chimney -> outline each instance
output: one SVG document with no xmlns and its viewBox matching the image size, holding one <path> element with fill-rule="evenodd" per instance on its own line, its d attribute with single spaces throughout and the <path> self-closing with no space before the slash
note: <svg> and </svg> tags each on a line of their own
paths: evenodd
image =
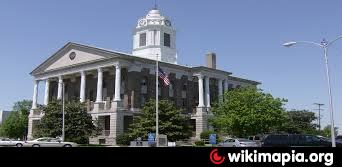
<svg viewBox="0 0 342 167">
<path fill-rule="evenodd" d="M 216 54 L 211 52 L 206 54 L 207 62 L 207 67 L 210 68 L 216 69 Z"/>
</svg>

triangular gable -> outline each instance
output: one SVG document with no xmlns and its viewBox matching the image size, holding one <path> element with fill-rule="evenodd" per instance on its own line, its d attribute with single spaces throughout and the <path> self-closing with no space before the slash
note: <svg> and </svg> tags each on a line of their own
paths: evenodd
<svg viewBox="0 0 342 167">
<path fill-rule="evenodd" d="M 56 61 L 44 70 L 47 71 L 57 69 L 70 66 L 79 64 L 96 60 L 99 60 L 105 58 L 105 57 L 93 54 L 78 50 L 74 49 L 71 49 L 62 56 Z"/>
<path fill-rule="evenodd" d="M 97 48 L 79 44 L 73 43 L 69 43 L 66 45 L 49 58 L 35 69 L 31 73 L 32 75 L 49 71 L 68 67 L 73 66 L 80 64 L 84 64 L 88 62 L 90 62 L 99 61 L 108 58 L 115 57 L 118 55 L 113 55 L 113 52 Z"/>
</svg>

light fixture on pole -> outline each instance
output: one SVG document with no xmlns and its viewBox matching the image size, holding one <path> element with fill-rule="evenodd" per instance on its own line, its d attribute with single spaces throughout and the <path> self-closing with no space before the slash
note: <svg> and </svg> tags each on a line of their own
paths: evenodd
<svg viewBox="0 0 342 167">
<path fill-rule="evenodd" d="M 308 44 L 312 44 L 321 48 L 322 50 L 323 48 L 324 54 L 325 64 L 327 81 L 328 85 L 329 101 L 330 114 L 331 130 L 331 135 L 332 147 L 336 147 L 335 139 L 334 126 L 334 118 L 333 101 L 331 87 L 330 81 L 330 77 L 328 61 L 327 53 L 328 51 L 328 47 L 336 41 L 342 38 L 342 35 L 341 35 L 337 37 L 337 38 L 330 42 L 327 42 L 324 38 L 323 41 L 320 43 L 313 42 L 307 41 L 299 41 L 295 42 L 295 41 L 288 42 L 283 44 L 283 46 L 288 47 L 290 47 L 294 45 L 299 43 Z"/>
</svg>

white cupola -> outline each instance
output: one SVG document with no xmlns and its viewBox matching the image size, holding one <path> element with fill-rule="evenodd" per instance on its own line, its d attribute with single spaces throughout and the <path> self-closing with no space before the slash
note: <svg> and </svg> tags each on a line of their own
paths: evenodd
<svg viewBox="0 0 342 167">
<path fill-rule="evenodd" d="M 161 61 L 170 63 L 177 64 L 177 58 L 175 41 L 176 35 L 176 31 L 172 26 L 171 21 L 161 14 L 157 8 L 154 8 L 144 17 L 138 20 L 137 26 L 134 30 L 133 35 L 133 48 L 132 55 L 155 60 L 158 55 L 158 60 Z"/>
</svg>

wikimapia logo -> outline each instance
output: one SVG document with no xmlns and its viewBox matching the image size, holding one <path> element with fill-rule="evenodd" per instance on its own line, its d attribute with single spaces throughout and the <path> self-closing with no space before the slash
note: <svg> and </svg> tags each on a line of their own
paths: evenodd
<svg viewBox="0 0 342 167">
<path fill-rule="evenodd" d="M 210 155 L 210 159 L 213 164 L 218 165 L 222 164 L 225 160 L 225 156 L 222 156 L 218 155 L 218 149 L 215 149 L 211 151 Z"/>
<path fill-rule="evenodd" d="M 298 153 L 294 150 L 290 151 L 292 153 L 286 152 L 269 153 L 259 152 L 256 150 L 251 151 L 247 149 L 243 150 L 240 151 L 242 152 L 233 153 L 229 153 L 225 155 L 219 155 L 218 153 L 218 149 L 216 148 L 210 152 L 210 157 L 209 157 L 211 162 L 216 165 L 220 165 L 226 161 L 230 163 L 256 163 L 260 162 L 267 163 L 280 163 L 282 167 L 286 165 L 285 164 L 290 162 L 295 163 L 321 163 L 322 166 L 332 166 L 334 162 L 334 157 L 333 153 L 311 153 L 307 155 L 304 154 L 306 153 Z"/>
</svg>

